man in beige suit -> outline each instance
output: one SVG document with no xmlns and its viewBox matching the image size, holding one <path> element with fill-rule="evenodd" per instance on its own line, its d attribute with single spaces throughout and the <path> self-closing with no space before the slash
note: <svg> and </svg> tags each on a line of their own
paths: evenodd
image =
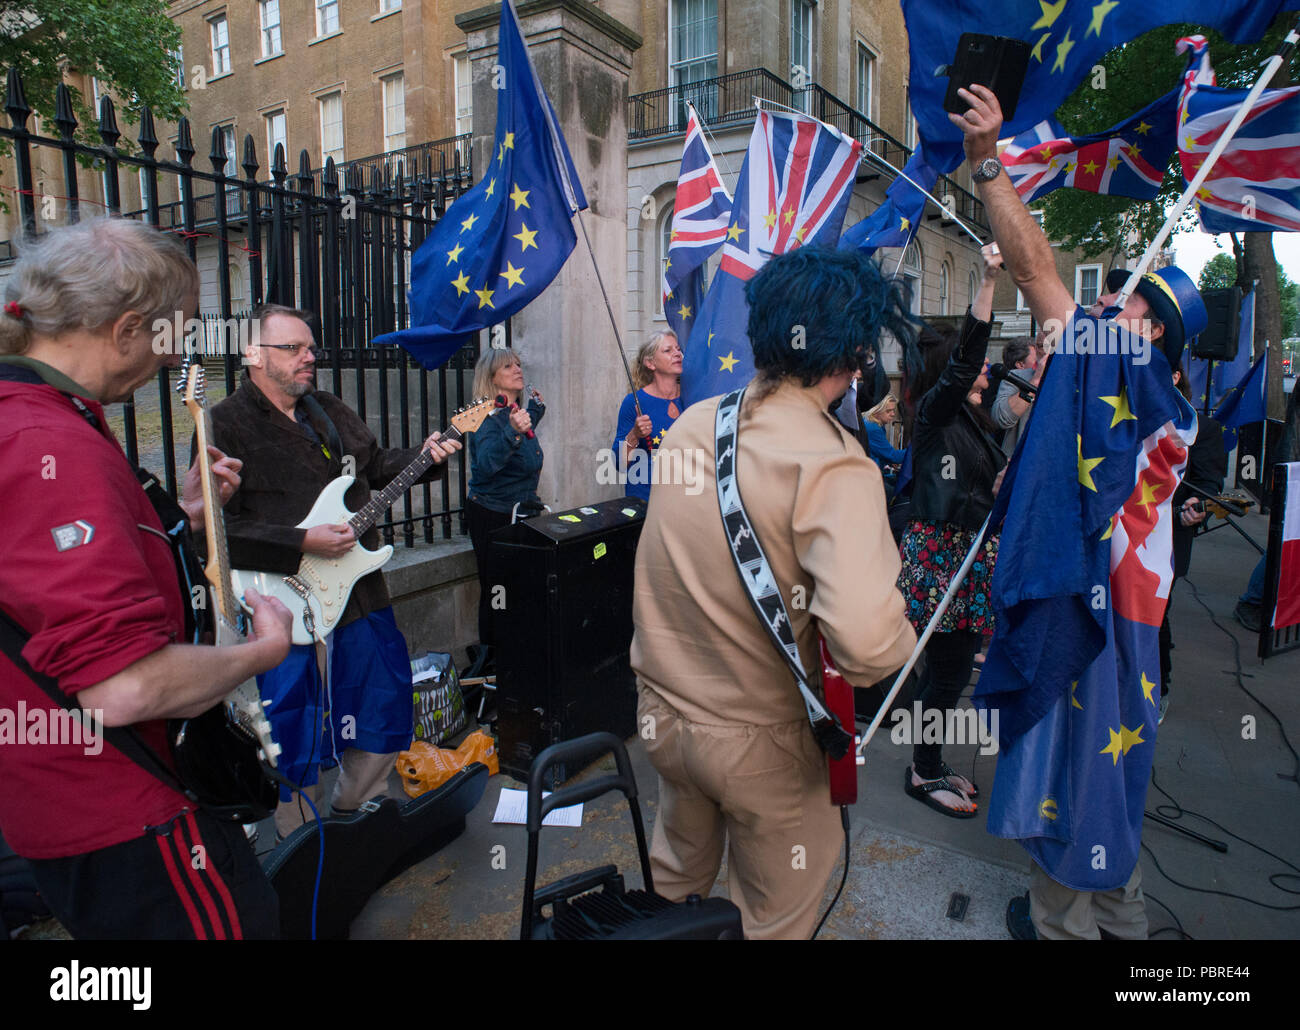
<svg viewBox="0 0 1300 1030">
<path fill-rule="evenodd" d="M 639 684 L 639 724 L 661 784 L 651 859 L 656 890 L 673 900 L 711 891 L 728 840 L 729 891 L 750 938 L 807 938 L 844 839 L 838 811 L 830 802 L 826 759 L 815 742 L 792 674 L 751 607 L 724 534 L 713 475 L 717 397 L 689 407 L 665 437 L 659 452 L 704 475 L 685 484 L 656 480 L 637 554 L 631 662 Z M 871 684 L 904 664 L 916 641 L 897 588 L 899 554 L 889 531 L 881 475 L 854 438 L 827 412 L 885 329 L 906 333 L 902 304 L 872 261 L 860 253 L 806 248 L 772 259 L 748 285 L 749 331 L 757 372 L 740 411 L 735 475 L 751 522 L 781 589 L 806 671 L 818 669 L 817 632 L 824 636 L 836 663 L 849 682 Z"/>
</svg>

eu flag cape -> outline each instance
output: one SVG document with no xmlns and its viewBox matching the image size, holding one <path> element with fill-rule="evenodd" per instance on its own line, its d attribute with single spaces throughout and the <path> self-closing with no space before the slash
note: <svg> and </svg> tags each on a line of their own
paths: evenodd
<svg viewBox="0 0 1300 1030">
<path fill-rule="evenodd" d="M 1106 890 L 1124 885 L 1137 862 L 1143 807 L 1155 744 L 1160 678 L 1158 635 L 1173 579 L 1171 499 L 1182 475 L 1196 430 L 1196 414 L 1176 390 L 1165 357 L 1110 323 L 1088 317 L 1079 308 L 1048 368 L 1026 435 L 1012 460 L 992 517 L 1003 530 L 992 588 L 997 627 L 975 695 L 977 708 L 998 710 L 1001 754 L 989 812 L 989 832 L 1018 840 L 1053 879 L 1078 890 Z"/>
</svg>

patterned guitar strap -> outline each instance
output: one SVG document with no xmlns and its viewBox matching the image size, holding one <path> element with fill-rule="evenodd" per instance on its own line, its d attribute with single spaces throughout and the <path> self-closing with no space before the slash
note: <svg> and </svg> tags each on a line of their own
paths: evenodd
<svg viewBox="0 0 1300 1030">
<path fill-rule="evenodd" d="M 809 685 L 789 616 L 774 575 L 745 510 L 736 478 L 736 444 L 738 432 L 738 415 L 745 391 L 737 389 L 719 401 L 715 422 L 716 485 L 720 509 L 733 560 L 747 597 L 767 632 L 793 674 L 817 743 L 832 759 L 842 759 L 853 742 Z"/>
</svg>

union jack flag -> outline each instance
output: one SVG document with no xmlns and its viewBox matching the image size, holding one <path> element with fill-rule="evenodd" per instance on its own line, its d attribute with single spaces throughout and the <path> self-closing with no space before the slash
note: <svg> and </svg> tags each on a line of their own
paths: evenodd
<svg viewBox="0 0 1300 1030">
<path fill-rule="evenodd" d="M 747 333 L 748 309 L 743 288 L 769 258 L 804 245 L 834 245 L 839 235 L 861 157 L 862 143 L 811 117 L 759 110 L 739 180 L 731 220 L 726 231 L 718 275 L 714 276 L 684 358 L 682 389 L 684 403 L 728 392 L 752 378 L 754 367 Z"/>
<path fill-rule="evenodd" d="M 689 115 L 679 176 L 662 292 L 665 315 L 683 348 L 699 312 L 704 293 L 703 274 L 705 262 L 723 244 L 731 217 L 732 199 L 722 182 L 693 106 L 688 104 Z"/>
<path fill-rule="evenodd" d="M 1252 231 L 1300 231 L 1300 85 L 1286 88 L 1265 90 L 1258 98 L 1197 193 L 1202 229 L 1209 233 Z M 1190 182 L 1236 113 L 1248 91 L 1217 87 L 1203 36 L 1179 39 L 1178 48 L 1192 50 L 1195 74 L 1190 67 L 1180 96 L 1178 142 L 1183 177 Z"/>
</svg>

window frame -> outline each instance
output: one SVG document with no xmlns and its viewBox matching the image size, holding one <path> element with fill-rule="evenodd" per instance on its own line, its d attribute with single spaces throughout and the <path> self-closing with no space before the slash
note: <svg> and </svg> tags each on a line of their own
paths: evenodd
<svg viewBox="0 0 1300 1030">
<path fill-rule="evenodd" d="M 879 55 L 864 41 L 859 38 L 856 42 L 855 74 L 856 78 L 855 99 L 859 113 L 874 122 L 876 63 Z M 867 71 L 865 105 L 863 101 L 863 80 L 864 56 Z"/>
<path fill-rule="evenodd" d="M 1077 264 L 1075 270 L 1075 280 L 1074 295 L 1075 303 L 1086 310 L 1090 307 L 1102 293 L 1103 275 L 1103 267 L 1101 263 Z M 1083 272 L 1096 272 L 1095 294 L 1087 304 L 1082 301 L 1083 280 Z"/>
<path fill-rule="evenodd" d="M 208 78 L 213 79 L 233 73 L 233 60 L 230 41 L 229 22 L 227 14 L 223 11 L 207 20 L 210 31 L 210 46 L 212 61 L 212 73 Z M 219 27 L 223 30 L 225 39 L 224 44 L 219 45 L 218 40 Z M 224 51 L 224 63 L 220 58 Z"/>
<path fill-rule="evenodd" d="M 382 116 L 382 128 L 385 153 L 403 149 L 407 146 L 407 122 L 405 112 L 405 93 L 404 70 L 399 70 L 380 77 Z M 396 79 L 400 84 L 400 108 L 402 116 L 402 125 L 400 133 L 392 131 L 389 121 L 390 111 L 393 107 L 389 102 L 389 89 Z M 395 146 L 389 141 L 400 135 L 400 142 Z"/>
<path fill-rule="evenodd" d="M 689 19 L 689 6 L 693 0 L 669 0 L 667 18 L 668 31 L 667 35 L 668 85 L 673 88 L 717 77 L 720 57 L 717 32 L 718 16 L 718 0 L 699 0 L 705 16 L 695 19 Z M 678 52 L 677 37 L 681 22 L 678 11 L 682 6 L 687 8 L 687 24 L 706 23 L 711 20 L 713 24 L 712 51 L 703 51 L 683 60 Z M 689 69 L 712 64 L 710 74 L 694 77 L 690 76 Z M 707 14 L 711 7 L 712 15 Z"/>
<path fill-rule="evenodd" d="M 270 58 L 284 53 L 283 47 L 282 16 L 278 0 L 259 0 L 259 37 L 261 45 L 261 58 Z M 271 4 L 275 4 L 276 20 L 271 26 L 267 22 L 267 12 Z M 268 49 L 269 40 L 267 35 L 273 31 L 275 36 L 275 49 Z"/>
<path fill-rule="evenodd" d="M 342 31 L 341 20 L 341 5 L 338 0 L 316 0 L 314 4 L 317 34 L 317 39 L 336 34 Z M 335 24 L 332 28 L 325 28 L 323 12 L 327 10 L 332 10 Z"/>
<path fill-rule="evenodd" d="M 338 107 L 338 144 L 335 160 L 336 167 L 342 164 L 346 150 L 346 143 L 344 127 L 343 90 L 340 88 L 317 96 L 319 132 L 319 137 L 321 152 L 321 161 L 322 167 L 327 159 L 336 153 L 335 148 L 327 149 L 325 134 L 326 130 L 325 111 L 327 102 L 337 99 Z"/>
<path fill-rule="evenodd" d="M 280 138 L 284 148 L 286 164 L 289 156 L 287 137 L 287 110 L 284 106 L 263 113 L 264 124 L 266 129 L 267 149 L 267 168 L 273 166 L 276 140 L 273 134 L 273 120 L 278 116 L 281 120 L 283 131 Z"/>
</svg>

